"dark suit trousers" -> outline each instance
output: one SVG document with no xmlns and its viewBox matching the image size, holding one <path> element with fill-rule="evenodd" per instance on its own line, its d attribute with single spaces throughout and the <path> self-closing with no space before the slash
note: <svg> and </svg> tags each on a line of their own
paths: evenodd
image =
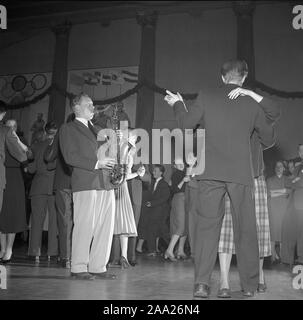
<svg viewBox="0 0 303 320">
<path fill-rule="evenodd" d="M 55 204 L 55 200 L 53 195 L 36 195 L 31 197 L 31 209 L 32 207 L 31 222 L 30 238 L 29 247 L 29 256 L 40 256 L 41 254 L 42 236 L 43 226 L 47 210 L 48 208 L 48 216 L 49 220 L 48 227 L 48 256 L 56 256 L 58 253 L 57 228 L 57 224 Z"/>
<path fill-rule="evenodd" d="M 211 276 L 216 260 L 225 204 L 224 197 L 227 191 L 231 200 L 231 210 L 233 221 L 234 238 L 237 257 L 237 261 L 242 287 L 245 290 L 256 290 L 258 285 L 259 277 L 259 255 L 257 235 L 254 196 L 254 191 L 252 187 L 247 186 L 234 183 L 206 180 L 202 180 L 198 182 L 198 195 L 196 203 L 197 207 L 196 210 L 197 214 L 196 218 L 197 226 L 194 245 L 195 259 L 195 283 L 203 283 L 209 285 Z"/>
<path fill-rule="evenodd" d="M 169 228 L 167 222 L 167 218 L 168 218 L 167 214 L 163 213 L 163 210 L 155 208 L 147 208 L 151 211 L 149 212 L 148 213 L 148 227 L 146 236 L 148 251 L 149 253 L 156 252 L 156 239 L 161 237 L 164 241 L 168 243 L 169 241 Z"/>
<path fill-rule="evenodd" d="M 63 259 L 71 259 L 71 243 L 72 235 L 73 219 L 72 198 L 72 194 L 71 190 L 65 189 L 63 190 L 57 190 L 55 196 L 55 203 L 57 215 L 57 219 L 59 240 L 60 258 Z"/>
<path fill-rule="evenodd" d="M 3 201 L 3 193 L 4 189 L 0 188 L 0 213 L 1 213 Z"/>
</svg>

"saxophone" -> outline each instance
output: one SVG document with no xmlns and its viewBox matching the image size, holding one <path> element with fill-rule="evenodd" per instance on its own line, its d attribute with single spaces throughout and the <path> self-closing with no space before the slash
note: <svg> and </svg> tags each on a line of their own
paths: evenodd
<svg viewBox="0 0 303 320">
<path fill-rule="evenodd" d="M 116 156 L 117 162 L 110 172 L 109 174 L 109 178 L 110 182 L 114 188 L 118 187 L 125 181 L 127 172 L 126 167 L 127 165 L 125 160 L 121 164 L 121 139 L 117 132 L 120 128 L 120 120 L 118 114 L 118 109 L 117 105 L 115 105 L 113 110 L 112 121 L 112 127 L 116 134 L 116 148 L 117 146 L 116 152 L 117 152 Z M 125 155 L 125 153 L 123 153 L 122 157 L 123 157 L 122 161 L 127 159 L 124 159 Z"/>
</svg>

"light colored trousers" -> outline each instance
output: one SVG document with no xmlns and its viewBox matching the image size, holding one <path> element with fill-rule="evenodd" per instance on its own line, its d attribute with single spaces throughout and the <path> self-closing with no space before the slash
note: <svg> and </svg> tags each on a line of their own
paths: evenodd
<svg viewBox="0 0 303 320">
<path fill-rule="evenodd" d="M 111 248 L 113 234 L 115 213 L 115 197 L 113 189 L 109 191 L 103 190 L 92 190 L 88 191 L 73 192 L 74 212 L 74 225 L 72 237 L 72 247 L 71 268 L 71 272 L 76 273 L 85 272 L 100 273 L 106 271 L 106 265 L 109 259 Z"/>
</svg>

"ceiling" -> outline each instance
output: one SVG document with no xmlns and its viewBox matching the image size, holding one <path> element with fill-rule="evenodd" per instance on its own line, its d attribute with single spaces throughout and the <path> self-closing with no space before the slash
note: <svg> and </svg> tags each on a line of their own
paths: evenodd
<svg viewBox="0 0 303 320">
<path fill-rule="evenodd" d="M 186 12 L 194 15 L 200 13 L 205 10 L 213 10 L 227 8 L 232 6 L 233 1 L 14 1 L 8 0 L 0 2 L 7 7 L 8 21 L 8 32 L 21 30 L 25 28 L 30 30 L 45 28 L 58 24 L 68 22 L 72 24 L 78 24 L 94 22 L 107 23 L 112 20 L 121 19 L 128 19 L 136 17 L 137 13 L 144 12 L 157 11 L 159 15 L 167 14 L 182 13 Z M 274 1 L 257 1 L 258 5 L 267 3 L 271 3 Z M 239 3 L 245 3 L 251 1 L 235 1 Z"/>
</svg>

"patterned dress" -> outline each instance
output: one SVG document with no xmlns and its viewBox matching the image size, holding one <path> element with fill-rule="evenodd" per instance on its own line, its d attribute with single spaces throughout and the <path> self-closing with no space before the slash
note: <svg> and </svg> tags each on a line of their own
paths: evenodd
<svg viewBox="0 0 303 320">
<path fill-rule="evenodd" d="M 267 196 L 267 189 L 265 180 L 263 175 L 259 177 L 254 179 L 255 183 L 255 206 L 257 226 L 257 232 L 259 247 L 259 254 L 260 258 L 266 257 L 271 255 L 271 245 L 270 230 L 268 209 Z M 219 244 L 218 251 L 220 253 L 229 253 L 235 254 L 235 247 L 233 235 L 232 214 L 231 215 L 230 199 L 226 193 L 225 200 L 225 213 L 222 225 Z"/>
</svg>

